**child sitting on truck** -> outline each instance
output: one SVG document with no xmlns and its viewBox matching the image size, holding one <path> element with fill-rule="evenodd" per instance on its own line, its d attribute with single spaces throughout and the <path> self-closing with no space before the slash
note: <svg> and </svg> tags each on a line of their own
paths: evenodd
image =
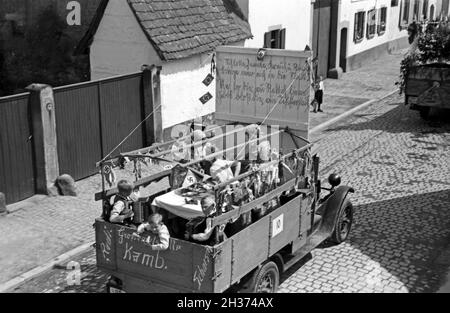
<svg viewBox="0 0 450 313">
<path fill-rule="evenodd" d="M 109 215 L 109 219 L 110 223 L 123 224 L 127 225 L 132 223 L 132 218 L 134 215 L 133 211 L 130 205 L 133 202 L 130 196 L 131 196 L 133 189 L 133 185 L 125 180 L 119 181 L 117 186 L 118 192 L 114 199 L 114 203 L 112 207 L 111 211 Z"/>
<path fill-rule="evenodd" d="M 201 199 L 201 205 L 204 216 L 199 217 L 191 219 L 186 225 L 185 240 L 191 240 L 195 242 L 208 245 L 213 246 L 218 243 L 216 239 L 216 227 L 212 227 L 211 219 L 216 212 L 216 205 L 215 200 L 213 196 L 207 196 Z"/>
<path fill-rule="evenodd" d="M 145 231 L 149 231 L 153 234 L 158 236 L 159 243 L 151 245 L 152 250 L 167 250 L 169 246 L 170 234 L 167 228 L 162 221 L 163 220 L 162 215 L 158 213 L 154 213 L 149 217 L 148 222 L 140 224 L 137 231 L 134 235 L 139 236 Z M 150 235 L 147 239 L 147 243 L 151 244 L 150 243 L 151 238 Z"/>
</svg>

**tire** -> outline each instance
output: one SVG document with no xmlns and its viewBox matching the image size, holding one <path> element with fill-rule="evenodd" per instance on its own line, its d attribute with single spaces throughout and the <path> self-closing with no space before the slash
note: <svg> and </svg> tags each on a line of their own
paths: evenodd
<svg viewBox="0 0 450 313">
<path fill-rule="evenodd" d="M 422 119 L 427 120 L 429 119 L 430 107 L 420 107 L 419 109 L 419 113 Z"/>
<path fill-rule="evenodd" d="M 105 288 L 106 293 L 111 293 L 111 289 L 109 288 L 113 287 L 119 289 L 123 288 L 122 287 L 122 282 L 117 278 L 111 275 L 107 282 Z"/>
<path fill-rule="evenodd" d="M 338 217 L 335 224 L 333 233 L 330 238 L 331 241 L 337 244 L 344 242 L 348 238 L 353 222 L 353 206 L 348 198 L 345 199 L 339 211 Z"/>
<path fill-rule="evenodd" d="M 271 261 L 268 261 L 255 273 L 252 280 L 250 285 L 246 288 L 240 290 L 240 292 L 245 293 L 276 293 L 278 289 L 280 278 L 279 269 L 275 262 Z"/>
</svg>

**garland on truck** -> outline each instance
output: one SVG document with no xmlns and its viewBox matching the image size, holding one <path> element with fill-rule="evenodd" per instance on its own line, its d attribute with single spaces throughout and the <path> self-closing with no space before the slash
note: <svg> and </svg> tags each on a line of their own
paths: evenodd
<svg viewBox="0 0 450 313">
<path fill-rule="evenodd" d="M 406 80 L 408 76 L 410 67 L 414 65 L 423 65 L 435 63 L 450 63 L 450 23 L 442 21 L 435 23 L 411 24 L 408 30 L 410 34 L 410 39 L 411 47 L 409 51 L 401 62 L 400 67 L 400 75 L 399 80 L 396 84 L 400 89 L 400 94 L 404 91 Z"/>
</svg>

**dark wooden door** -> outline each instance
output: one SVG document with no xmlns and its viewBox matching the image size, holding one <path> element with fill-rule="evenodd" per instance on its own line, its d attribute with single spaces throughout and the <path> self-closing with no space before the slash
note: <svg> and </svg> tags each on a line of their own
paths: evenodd
<svg viewBox="0 0 450 313">
<path fill-rule="evenodd" d="M 59 164 L 61 174 L 69 174 L 76 180 L 82 179 L 96 173 L 96 168 L 95 164 L 100 160 L 102 155 L 99 110 L 98 100 L 99 96 L 98 84 L 90 83 L 71 87 L 56 88 L 54 92 L 55 102 L 57 134 L 57 140 Z"/>
<path fill-rule="evenodd" d="M 28 105 L 28 93 L 23 95 L 1 98 L 0 101 L 0 191 L 5 194 L 7 203 L 13 203 L 25 199 L 34 195 L 35 191 L 35 180 L 33 160 L 32 133 L 29 122 Z"/>
<path fill-rule="evenodd" d="M 318 60 L 317 72 L 316 75 L 319 76 L 327 77 L 329 66 L 330 33 L 331 23 L 331 0 L 317 0 L 314 4 L 313 27 L 313 51 L 314 55 Z"/>
<path fill-rule="evenodd" d="M 66 173 L 79 180 L 97 173 L 96 163 L 111 152 L 115 154 L 142 148 L 144 144 L 143 127 L 138 127 L 143 118 L 142 72 L 123 76 L 56 88 L 54 91 L 55 99 L 59 165 L 61 174 Z M 126 138 L 126 139 L 116 150 L 112 150 Z M 128 136 L 137 126 L 136 132 Z"/>
<path fill-rule="evenodd" d="M 347 60 L 347 39 L 348 29 L 346 28 L 342 28 L 341 32 L 340 43 L 340 54 L 339 65 L 342 69 L 345 73 L 346 72 Z"/>
</svg>

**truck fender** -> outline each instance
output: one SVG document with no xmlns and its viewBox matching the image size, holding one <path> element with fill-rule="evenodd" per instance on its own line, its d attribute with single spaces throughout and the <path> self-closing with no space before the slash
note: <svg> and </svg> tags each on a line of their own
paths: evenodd
<svg viewBox="0 0 450 313">
<path fill-rule="evenodd" d="M 325 205 L 325 208 L 322 221 L 321 232 L 325 232 L 330 234 L 333 232 L 335 223 L 337 218 L 338 218 L 339 212 L 348 193 L 354 193 L 354 188 L 347 186 L 339 186 L 334 192 L 326 201 L 323 205 Z"/>
</svg>

